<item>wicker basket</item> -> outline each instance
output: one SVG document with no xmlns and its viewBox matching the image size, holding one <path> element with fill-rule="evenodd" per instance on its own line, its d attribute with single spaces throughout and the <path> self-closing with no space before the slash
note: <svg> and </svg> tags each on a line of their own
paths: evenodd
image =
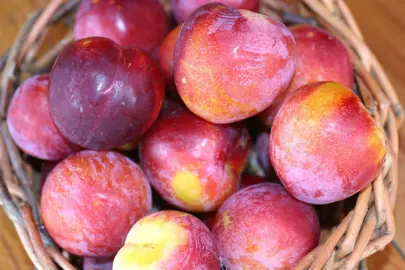
<svg viewBox="0 0 405 270">
<path fill-rule="evenodd" d="M 261 12 L 287 23 L 302 23 L 317 24 L 325 28 L 344 42 L 350 50 L 355 70 L 357 92 L 377 123 L 384 128 L 388 146 L 387 156 L 382 170 L 373 183 L 360 192 L 352 207 L 346 210 L 347 201 L 321 209 L 321 214 L 330 211 L 338 222 L 336 226 L 324 229 L 324 241 L 297 265 L 295 269 L 351 269 L 356 268 L 365 269 L 364 259 L 385 247 L 394 238 L 395 228 L 393 216 L 398 180 L 398 129 L 404 117 L 403 111 L 394 89 L 377 59 L 367 46 L 350 11 L 343 0 L 305 0 L 297 1 L 263 0 L 261 4 Z M 48 31 L 60 21 L 71 27 L 80 0 L 52 0 L 44 10 L 35 11 L 26 22 L 13 45 L 0 60 L 0 67 L 2 71 L 1 84 L 0 111 L 2 120 L 0 139 L 1 162 L 0 197 L 4 209 L 13 223 L 27 253 L 37 269 L 57 269 L 57 265 L 63 269 L 77 269 L 78 260 L 55 246 L 42 225 L 38 210 L 38 175 L 34 173 L 33 162 L 21 155 L 11 138 L 6 126 L 6 113 L 9 99 L 24 77 L 48 70 L 59 52 L 73 37 L 71 31 L 55 45 L 41 54 L 40 50 L 49 45 Z M 170 1 L 163 1 L 167 11 L 170 12 Z"/>
</svg>

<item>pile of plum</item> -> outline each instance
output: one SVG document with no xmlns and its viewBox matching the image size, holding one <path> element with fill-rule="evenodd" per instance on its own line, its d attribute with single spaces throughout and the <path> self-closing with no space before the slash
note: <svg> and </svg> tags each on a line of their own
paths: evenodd
<svg viewBox="0 0 405 270">
<path fill-rule="evenodd" d="M 74 32 L 77 40 L 66 46 L 56 60 L 50 73 L 30 77 L 20 86 L 11 100 L 8 113 L 8 128 L 15 142 L 23 152 L 44 161 L 45 167 L 54 166 L 47 176 L 41 194 L 41 215 L 45 227 L 54 241 L 63 249 L 75 255 L 85 257 L 84 268 L 89 269 L 98 263 L 101 269 L 197 269 L 216 270 L 222 265 L 228 269 L 289 269 L 319 244 L 320 227 L 317 214 L 310 204 L 326 204 L 346 199 L 361 190 L 373 180 L 381 168 L 386 153 L 384 134 L 353 91 L 353 69 L 348 51 L 341 41 L 322 29 L 307 25 L 286 26 L 280 22 L 258 13 L 259 0 L 223 0 L 223 4 L 200 0 L 172 0 L 173 13 L 178 25 L 173 27 L 161 4 L 156 0 L 83 0 L 77 14 Z M 245 174 L 251 150 L 258 153 L 267 177 Z"/>
</svg>

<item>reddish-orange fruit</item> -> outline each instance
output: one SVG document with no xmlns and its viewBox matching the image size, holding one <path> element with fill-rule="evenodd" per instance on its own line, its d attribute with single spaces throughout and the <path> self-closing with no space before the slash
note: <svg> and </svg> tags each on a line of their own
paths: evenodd
<svg viewBox="0 0 405 270">
<path fill-rule="evenodd" d="M 8 128 L 13 139 L 20 149 L 26 153 L 40 159 L 49 160 L 59 160 L 64 158 L 70 153 L 79 149 L 79 147 L 75 146 L 66 140 L 54 123 L 50 114 L 48 98 L 49 75 L 44 74 L 42 75 L 37 75 L 27 79 L 24 83 L 22 83 L 13 96 L 8 110 L 7 121 Z"/>
<path fill-rule="evenodd" d="M 115 257 L 113 265 L 113 270 L 142 269 L 163 269 L 167 270 L 190 269 L 205 269 L 213 270 L 220 269 L 220 265 L 216 246 L 209 230 L 201 221 L 192 215 L 176 211 L 161 211 L 145 217 L 137 222 L 128 234 L 124 245 Z"/>
<path fill-rule="evenodd" d="M 291 32 L 295 39 L 296 43 L 296 53 L 297 57 L 296 70 L 292 81 L 287 91 L 279 94 L 270 107 L 260 114 L 260 117 L 265 124 L 270 127 L 280 107 L 289 95 L 300 87 L 311 82 L 324 81 L 333 81 L 341 84 L 348 88 L 352 89 L 354 80 L 353 67 L 348 50 L 341 41 L 324 30 L 317 27 L 306 25 L 298 25 L 290 28 Z"/>
<path fill-rule="evenodd" d="M 381 168 L 386 152 L 384 134 L 381 128 L 377 126 L 360 100 L 352 91 L 337 83 L 331 82 L 319 82 L 306 85 L 294 92 L 290 98 L 283 104 L 275 119 L 270 136 L 270 155 L 271 161 L 280 179 L 290 194 L 300 200 L 314 204 L 325 204 L 342 200 L 358 192 L 370 183 L 377 175 Z"/>
<path fill-rule="evenodd" d="M 95 36 L 108 38 L 123 46 L 135 46 L 144 50 L 153 55 L 157 55 L 159 47 L 169 29 L 168 17 L 158 0 L 82 0 L 80 7 L 77 13 L 74 29 L 74 34 L 76 39 L 81 39 Z"/>
<path fill-rule="evenodd" d="M 257 12 L 259 8 L 259 0 L 222 0 L 218 1 L 204 0 L 171 0 L 174 15 L 177 21 L 177 22 L 181 23 L 185 21 L 196 9 L 203 5 L 207 4 L 211 2 L 219 2 L 234 8 L 243 9 L 249 10 Z"/>
<path fill-rule="evenodd" d="M 288 28 L 281 23 L 261 14 L 245 10 L 240 10 L 216 3 L 212 3 L 203 6 L 196 10 L 183 25 L 176 46 L 174 64 L 174 74 L 175 82 L 178 92 L 185 104 L 192 112 L 208 121 L 215 123 L 228 123 L 240 121 L 257 114 L 270 106 L 277 94 L 286 90 L 294 72 L 295 66 L 295 42 Z"/>
<path fill-rule="evenodd" d="M 240 176 L 245 167 L 249 150 L 251 145 L 247 129 L 239 125 L 216 125 L 199 118 L 184 108 L 179 107 L 174 109 L 166 109 L 142 139 L 139 146 L 142 165 L 149 180 L 154 187 L 165 200 L 184 210 L 198 212 L 205 212 L 217 210 L 228 197 L 237 190 Z"/>
<path fill-rule="evenodd" d="M 253 185 L 263 183 L 265 183 L 269 181 L 265 178 L 254 175 L 245 175 L 244 177 L 243 175 L 240 185 L 240 189 Z M 217 212 L 208 212 L 207 214 L 206 212 L 202 218 L 203 221 L 207 226 L 211 231 L 215 218 Z"/>
<path fill-rule="evenodd" d="M 297 262 L 318 245 L 320 226 L 316 212 L 311 206 L 297 200 L 290 195 L 281 185 L 272 183 L 263 183 L 247 187 L 232 195 L 220 208 L 215 219 L 212 231 L 218 248 L 221 261 L 227 269 L 291 269 Z"/>
<path fill-rule="evenodd" d="M 136 164 L 121 154 L 107 151 L 81 151 L 70 156 L 58 164 L 48 176 L 42 191 L 41 202 L 41 213 L 43 222 L 52 239 L 61 247 L 69 252 L 80 256 L 101 257 L 112 256 L 120 249 L 124 242 L 125 237 L 135 222 L 150 212 L 152 206 L 151 189 L 143 172 Z"/>
<path fill-rule="evenodd" d="M 166 85 L 170 91 L 177 94 L 175 87 L 173 71 L 174 52 L 176 44 L 182 25 L 179 25 L 169 33 L 164 40 L 160 48 L 159 61 L 159 65 L 163 75 L 166 81 Z"/>
</svg>

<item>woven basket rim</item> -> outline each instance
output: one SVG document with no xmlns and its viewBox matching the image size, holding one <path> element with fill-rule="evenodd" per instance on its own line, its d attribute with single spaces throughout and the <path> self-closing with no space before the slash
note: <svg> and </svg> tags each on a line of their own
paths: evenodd
<svg viewBox="0 0 405 270">
<path fill-rule="evenodd" d="M 387 155 L 381 172 L 373 182 L 359 193 L 354 209 L 347 214 L 338 226 L 331 231 L 327 240 L 301 260 L 294 269 L 351 269 L 364 266 L 360 264 L 364 259 L 382 249 L 393 240 L 395 229 L 393 213 L 398 185 L 398 152 L 399 146 L 398 131 L 404 119 L 404 112 L 397 95 L 382 66 L 367 45 L 349 8 L 343 0 L 297 0 L 293 5 L 277 0 L 262 0 L 260 12 L 280 20 L 311 24 L 316 22 L 341 40 L 349 50 L 355 72 L 359 93 L 364 104 L 378 125 L 384 128 L 387 145 Z M 64 269 L 76 269 L 61 252 L 55 247 L 41 224 L 37 199 L 31 188 L 32 171 L 27 162 L 23 160 L 7 129 L 6 114 L 9 98 L 18 85 L 18 81 L 22 72 L 37 73 L 49 66 L 64 46 L 74 39 L 71 31 L 53 47 L 38 58 L 34 57 L 46 39 L 47 33 L 43 30 L 51 27 L 57 22 L 68 18 L 78 7 L 80 0 L 52 0 L 45 9 L 34 11 L 20 31 L 14 43 L 0 59 L 1 79 L 0 112 L 2 119 L 0 134 L 1 167 L 0 192 L 4 210 L 13 223 L 24 247 L 33 263 L 39 269 L 56 269 L 55 263 Z M 160 0 L 168 13 L 170 10 L 170 0 Z"/>
</svg>

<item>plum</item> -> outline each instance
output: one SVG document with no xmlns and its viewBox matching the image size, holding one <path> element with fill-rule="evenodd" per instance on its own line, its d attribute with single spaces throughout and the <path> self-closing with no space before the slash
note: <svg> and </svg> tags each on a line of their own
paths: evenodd
<svg viewBox="0 0 405 270">
<path fill-rule="evenodd" d="M 156 56 L 160 45 L 169 29 L 168 17 L 158 0 L 83 0 L 77 13 L 74 29 L 74 33 L 76 40 L 95 36 L 108 38 L 123 46 L 136 46 Z"/>
<path fill-rule="evenodd" d="M 204 0 L 171 0 L 172 5 L 173 13 L 178 23 L 183 23 L 198 7 L 202 6 L 211 2 L 218 2 L 234 8 L 240 9 L 244 9 L 256 12 L 258 11 L 260 2 L 259 0 L 222 0 L 218 1 Z"/>
<path fill-rule="evenodd" d="M 241 189 L 252 185 L 269 182 L 266 178 L 254 175 L 244 175 L 246 176 L 242 176 L 242 178 L 239 189 Z M 208 212 L 203 214 L 202 219 L 202 220 L 207 227 L 211 230 L 213 226 L 216 214 L 216 212 Z"/>
<path fill-rule="evenodd" d="M 139 138 L 137 138 L 132 141 L 123 145 L 116 149 L 123 152 L 128 152 L 136 150 L 138 146 L 139 140 Z"/>
<path fill-rule="evenodd" d="M 270 107 L 264 111 L 259 116 L 263 123 L 269 127 L 271 126 L 275 116 L 282 104 L 292 92 L 298 89 L 298 88 L 311 82 L 322 81 L 334 81 L 339 83 L 350 89 L 353 87 L 354 79 L 353 65 L 348 51 L 342 42 L 324 30 L 310 25 L 297 25 L 290 28 L 291 32 L 295 39 L 296 43 L 296 53 L 297 57 L 296 70 L 292 81 L 287 91 L 279 94 Z"/>
<path fill-rule="evenodd" d="M 137 222 L 133 227 L 126 238 L 124 247 L 119 251 L 114 260 L 113 266 L 113 270 L 141 269 L 163 269 L 167 270 L 188 269 L 208 269 L 213 270 L 220 269 L 220 265 L 216 246 L 209 230 L 201 221 L 192 215 L 176 211 L 161 211 L 145 217 Z"/>
<path fill-rule="evenodd" d="M 377 126 L 367 110 L 353 91 L 336 82 L 316 82 L 304 86 L 295 91 L 291 96 L 281 107 L 274 121 L 270 137 L 270 158 L 274 168 L 281 181 L 291 195 L 302 201 L 314 204 L 326 204 L 342 200 L 356 193 L 368 185 L 378 174 L 383 163 L 386 151 L 384 134 L 382 129 Z"/>
<path fill-rule="evenodd" d="M 175 107 L 164 111 L 152 127 L 143 137 L 139 146 L 141 162 L 147 176 L 152 185 L 166 201 L 184 210 L 198 212 L 205 212 L 217 210 L 225 199 L 237 190 L 240 176 L 245 167 L 251 143 L 247 129 L 239 125 L 217 125 L 206 121 L 194 115 L 183 107 Z"/>
<path fill-rule="evenodd" d="M 166 37 L 163 42 L 160 48 L 159 61 L 159 66 L 166 81 L 166 85 L 171 92 L 177 97 L 177 92 L 175 88 L 173 69 L 174 53 L 176 44 L 182 25 L 179 25 L 171 31 Z"/>
<path fill-rule="evenodd" d="M 218 249 L 221 261 L 227 269 L 290 269 L 308 253 L 318 245 L 320 230 L 319 220 L 315 211 L 311 206 L 297 200 L 290 195 L 281 185 L 273 183 L 263 183 L 247 187 L 232 195 L 221 207 L 216 216 L 212 230 Z"/>
<path fill-rule="evenodd" d="M 155 62 L 141 50 L 135 47 L 121 47 L 111 40 L 104 38 L 88 38 L 71 43 L 65 47 L 55 62 L 50 78 L 49 97 L 51 115 L 57 127 L 66 138 L 76 144 L 89 149 L 111 149 L 119 147 L 138 138 L 149 128 L 156 119 L 162 106 L 164 97 L 164 80 Z"/>
<path fill-rule="evenodd" d="M 59 160 L 64 158 L 69 154 L 80 149 L 66 140 L 55 125 L 51 117 L 50 112 L 48 98 L 49 77 L 48 73 L 31 77 L 22 83 L 13 96 L 8 110 L 7 121 L 8 128 L 13 139 L 20 149 L 26 153 L 34 157 L 45 160 Z"/>
<path fill-rule="evenodd" d="M 113 260 L 112 258 L 101 258 L 85 257 L 83 260 L 83 269 L 81 270 L 112 270 Z"/>
<path fill-rule="evenodd" d="M 255 115 L 269 107 L 277 95 L 286 90 L 295 70 L 295 42 L 289 29 L 281 23 L 261 14 L 245 10 L 240 10 L 216 3 L 212 3 L 203 6 L 196 10 L 183 25 L 176 45 L 174 61 L 174 73 L 175 83 L 179 94 L 185 104 L 192 112 L 208 121 L 220 124 L 236 122 Z"/>
<path fill-rule="evenodd" d="M 114 255 L 124 243 L 125 237 L 135 222 L 151 211 L 152 203 L 150 186 L 143 172 L 136 164 L 121 154 L 110 151 L 98 151 L 86 150 L 71 155 L 56 166 L 48 176 L 42 191 L 41 202 L 41 213 L 43 222 L 52 239 L 61 247 L 69 252 L 80 256 L 105 257 Z"/>
<path fill-rule="evenodd" d="M 242 178 L 240 186 L 240 189 L 257 184 L 269 182 L 269 180 L 263 177 L 258 176 L 254 175 L 244 175 Z"/>
</svg>

